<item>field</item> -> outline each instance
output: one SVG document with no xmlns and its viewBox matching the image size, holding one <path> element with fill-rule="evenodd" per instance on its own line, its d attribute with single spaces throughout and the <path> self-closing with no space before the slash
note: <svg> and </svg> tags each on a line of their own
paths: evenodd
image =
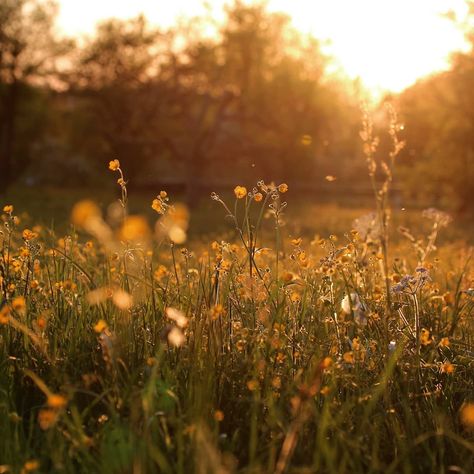
<svg viewBox="0 0 474 474">
<path fill-rule="evenodd" d="M 471 264 L 472 224 L 434 209 L 390 209 L 388 185 L 363 207 L 319 203 L 295 197 L 284 183 L 237 186 L 221 196 L 214 194 L 191 211 L 164 191 L 155 196 L 130 195 L 118 161 L 109 163 L 121 197 L 118 202 L 113 191 L 70 191 L 22 189 L 11 191 L 4 205 L 1 240 L 0 381 L 0 472 L 209 473 L 380 473 L 474 473 L 474 275 Z"/>
</svg>

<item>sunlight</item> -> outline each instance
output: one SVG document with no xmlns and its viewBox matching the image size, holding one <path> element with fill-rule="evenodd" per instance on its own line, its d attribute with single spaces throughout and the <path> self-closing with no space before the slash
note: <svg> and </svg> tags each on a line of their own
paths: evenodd
<svg viewBox="0 0 474 474">
<path fill-rule="evenodd" d="M 314 1 L 310 0 L 270 0 L 268 4 L 271 11 L 282 11 L 290 15 L 296 28 L 305 33 L 310 33 L 325 41 L 325 51 L 336 59 L 339 69 L 352 78 L 360 78 L 363 84 L 377 96 L 382 90 L 399 91 L 426 75 L 447 68 L 451 51 L 465 48 L 463 33 L 453 23 L 444 16 L 448 11 L 456 14 L 458 18 L 464 18 L 466 7 L 464 0 L 360 0 L 356 2 L 349 0 Z M 87 0 L 80 2 L 73 0 L 61 0 L 59 27 L 68 34 L 92 33 L 96 22 L 111 16 L 126 18 L 142 12 L 154 23 L 163 26 L 171 26 L 178 17 L 189 17 L 210 11 L 215 18 L 222 17 L 222 7 L 229 1 L 221 0 L 177 0 L 171 3 L 155 0 L 138 0 L 134 2 L 109 0 L 98 2 Z"/>
</svg>

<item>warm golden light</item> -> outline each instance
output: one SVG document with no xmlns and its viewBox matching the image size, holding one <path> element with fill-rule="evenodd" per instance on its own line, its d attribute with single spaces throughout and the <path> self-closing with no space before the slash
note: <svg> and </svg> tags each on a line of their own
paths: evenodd
<svg viewBox="0 0 474 474">
<path fill-rule="evenodd" d="M 326 41 L 324 50 L 336 59 L 339 69 L 354 79 L 359 77 L 364 85 L 376 95 L 384 90 L 399 91 L 423 76 L 447 68 L 451 51 L 465 48 L 463 33 L 445 15 L 448 11 L 462 18 L 467 13 L 464 0 L 270 0 L 267 5 L 271 11 L 282 11 L 290 15 L 296 28 Z M 151 22 L 164 26 L 172 25 L 176 18 L 193 16 L 209 11 L 217 18 L 221 18 L 223 5 L 230 2 L 223 0 L 210 0 L 204 4 L 201 0 L 177 0 L 170 2 L 159 0 L 137 0 L 133 2 L 122 0 L 84 0 L 80 2 L 73 0 L 61 0 L 60 27 L 69 34 L 92 32 L 96 21 L 112 16 L 124 18 L 143 12 Z"/>
</svg>

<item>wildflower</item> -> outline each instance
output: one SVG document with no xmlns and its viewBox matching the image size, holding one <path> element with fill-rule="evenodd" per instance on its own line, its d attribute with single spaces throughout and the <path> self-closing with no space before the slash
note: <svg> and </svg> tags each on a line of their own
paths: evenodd
<svg viewBox="0 0 474 474">
<path fill-rule="evenodd" d="M 465 402 L 461 408 L 460 414 L 461 422 L 469 429 L 474 429 L 474 403 L 470 402 L 466 403 Z"/>
<path fill-rule="evenodd" d="M 160 199 L 156 198 L 152 201 L 152 206 L 151 204 L 152 209 L 156 211 L 159 214 L 164 214 L 165 210 L 163 203 Z"/>
<path fill-rule="evenodd" d="M 101 333 L 106 330 L 108 326 L 106 322 L 102 319 L 100 319 L 93 327 L 93 328 L 96 333 Z"/>
<path fill-rule="evenodd" d="M 100 210 L 94 202 L 90 200 L 82 200 L 74 205 L 71 214 L 71 220 L 74 225 L 80 227 L 86 227 L 89 222 L 94 219 L 100 217 Z"/>
<path fill-rule="evenodd" d="M 396 341 L 393 340 L 392 339 L 388 345 L 388 349 L 390 353 L 393 353 L 395 351 L 396 347 Z"/>
<path fill-rule="evenodd" d="M 184 314 L 183 312 L 177 309 L 171 307 L 167 307 L 165 311 L 166 316 L 170 319 L 175 322 L 177 326 L 181 328 L 185 328 L 188 324 L 188 319 Z"/>
<path fill-rule="evenodd" d="M 452 365 L 449 361 L 444 363 L 443 363 L 441 367 L 441 372 L 443 373 L 452 374 L 455 370 L 455 368 L 453 364 Z"/>
<path fill-rule="evenodd" d="M 10 316 L 10 309 L 9 307 L 5 305 L 0 310 L 0 324 L 8 324 Z"/>
<path fill-rule="evenodd" d="M 61 395 L 57 394 L 52 394 L 48 396 L 47 401 L 47 405 L 51 408 L 57 409 L 61 409 L 65 407 L 67 405 L 67 401 L 66 398 Z"/>
<path fill-rule="evenodd" d="M 430 331 L 424 328 L 422 329 L 421 330 L 420 337 L 420 341 L 421 345 L 425 346 L 431 344 L 432 342 L 432 340 L 430 336 Z"/>
<path fill-rule="evenodd" d="M 438 345 L 440 347 L 448 347 L 450 346 L 450 342 L 448 337 L 442 337 Z"/>
<path fill-rule="evenodd" d="M 43 409 L 39 411 L 38 416 L 38 422 L 42 430 L 47 430 L 55 425 L 59 416 L 59 412 L 56 409 L 48 408 L 47 409 Z"/>
<path fill-rule="evenodd" d="M 23 467 L 22 472 L 31 472 L 39 469 L 40 465 L 39 461 L 37 460 L 29 460 L 27 461 L 26 461 Z"/>
<path fill-rule="evenodd" d="M 237 199 L 243 199 L 247 194 L 247 189 L 243 186 L 236 186 L 234 189 L 234 193 Z"/>
<path fill-rule="evenodd" d="M 343 359 L 345 363 L 350 364 L 354 364 L 354 355 L 352 351 L 348 351 L 343 354 Z"/>
<path fill-rule="evenodd" d="M 4 212 L 11 215 L 13 213 L 14 207 L 13 205 L 5 205 L 3 208 L 3 212 Z"/>
<path fill-rule="evenodd" d="M 18 296 L 13 299 L 12 303 L 12 307 L 16 312 L 21 313 L 23 314 L 26 310 L 26 301 L 24 297 L 22 296 Z"/>
<path fill-rule="evenodd" d="M 150 229 L 146 220 L 143 216 L 136 215 L 132 215 L 127 217 L 124 222 L 120 230 L 120 238 L 126 241 L 137 241 L 148 238 L 150 234 Z"/>
<path fill-rule="evenodd" d="M 332 182 L 336 180 L 336 177 L 331 175 L 327 175 L 325 178 L 326 181 L 331 182 Z"/>
<path fill-rule="evenodd" d="M 322 360 L 321 364 L 321 368 L 322 370 L 326 370 L 329 369 L 333 362 L 331 357 L 326 357 Z"/>
<path fill-rule="evenodd" d="M 258 192 L 254 194 L 254 199 L 257 203 L 258 202 L 262 201 L 263 197 L 262 193 Z"/>
<path fill-rule="evenodd" d="M 218 422 L 222 422 L 224 419 L 224 413 L 220 410 L 216 410 L 214 414 L 214 419 Z"/>
<path fill-rule="evenodd" d="M 38 237 L 38 234 L 35 232 L 29 229 L 24 229 L 22 233 L 22 236 L 25 241 L 28 241 Z"/>
<path fill-rule="evenodd" d="M 115 171 L 119 169 L 120 167 L 120 163 L 118 159 L 115 159 L 109 162 L 109 170 Z"/>
<path fill-rule="evenodd" d="M 130 309 L 133 303 L 132 297 L 130 294 L 123 290 L 119 289 L 119 290 L 114 291 L 112 296 L 112 300 L 116 307 L 122 310 L 126 310 Z"/>
<path fill-rule="evenodd" d="M 179 347 L 183 345 L 185 341 L 185 337 L 182 331 L 177 327 L 173 327 L 169 332 L 167 338 L 168 341 L 171 345 L 175 347 Z"/>
<path fill-rule="evenodd" d="M 288 190 L 288 185 L 285 183 L 283 183 L 278 186 L 278 191 L 283 194 L 284 192 L 285 194 Z"/>
<path fill-rule="evenodd" d="M 212 320 L 216 320 L 220 318 L 225 312 L 224 308 L 221 304 L 217 304 L 210 309 L 210 316 Z"/>
<path fill-rule="evenodd" d="M 249 391 L 255 391 L 259 388 L 259 384 L 258 380 L 252 379 L 247 382 L 247 387 Z"/>
</svg>

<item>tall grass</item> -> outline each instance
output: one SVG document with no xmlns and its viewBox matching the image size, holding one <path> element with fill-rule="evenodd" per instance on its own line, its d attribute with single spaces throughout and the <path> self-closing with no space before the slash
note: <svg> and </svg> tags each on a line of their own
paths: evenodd
<svg viewBox="0 0 474 474">
<path fill-rule="evenodd" d="M 189 217 L 187 210 L 162 192 L 151 203 L 158 216 L 154 229 L 143 217 L 127 213 L 127 182 L 117 159 L 110 163 L 110 169 L 119 174 L 121 200 L 104 214 L 93 201 L 82 201 L 73 208 L 71 233 L 60 238 L 47 228 L 25 228 L 11 204 L 4 207 L 0 263 L 1 303 L 0 322 L 0 472 L 209 473 L 254 472 L 468 473 L 474 471 L 474 332 L 473 321 L 474 297 L 469 251 L 441 262 L 436 251 L 436 236 L 450 221 L 442 211 L 430 210 L 423 216 L 431 222 L 432 230 L 426 238 L 413 236 L 416 230 L 400 229 L 410 248 L 390 246 L 390 187 L 399 146 L 394 119 L 390 130 L 394 147 L 386 164 L 377 163 L 374 152 L 377 144 L 367 117 L 362 135 L 375 190 L 376 212 L 358 219 L 346 234 L 308 242 L 284 236 L 287 185 L 260 182 L 250 190 L 237 185 L 233 204 L 213 194 L 216 210 L 235 227 L 235 239 L 184 247 Z M 385 175 L 381 189 L 375 177 L 379 165 Z"/>
</svg>

